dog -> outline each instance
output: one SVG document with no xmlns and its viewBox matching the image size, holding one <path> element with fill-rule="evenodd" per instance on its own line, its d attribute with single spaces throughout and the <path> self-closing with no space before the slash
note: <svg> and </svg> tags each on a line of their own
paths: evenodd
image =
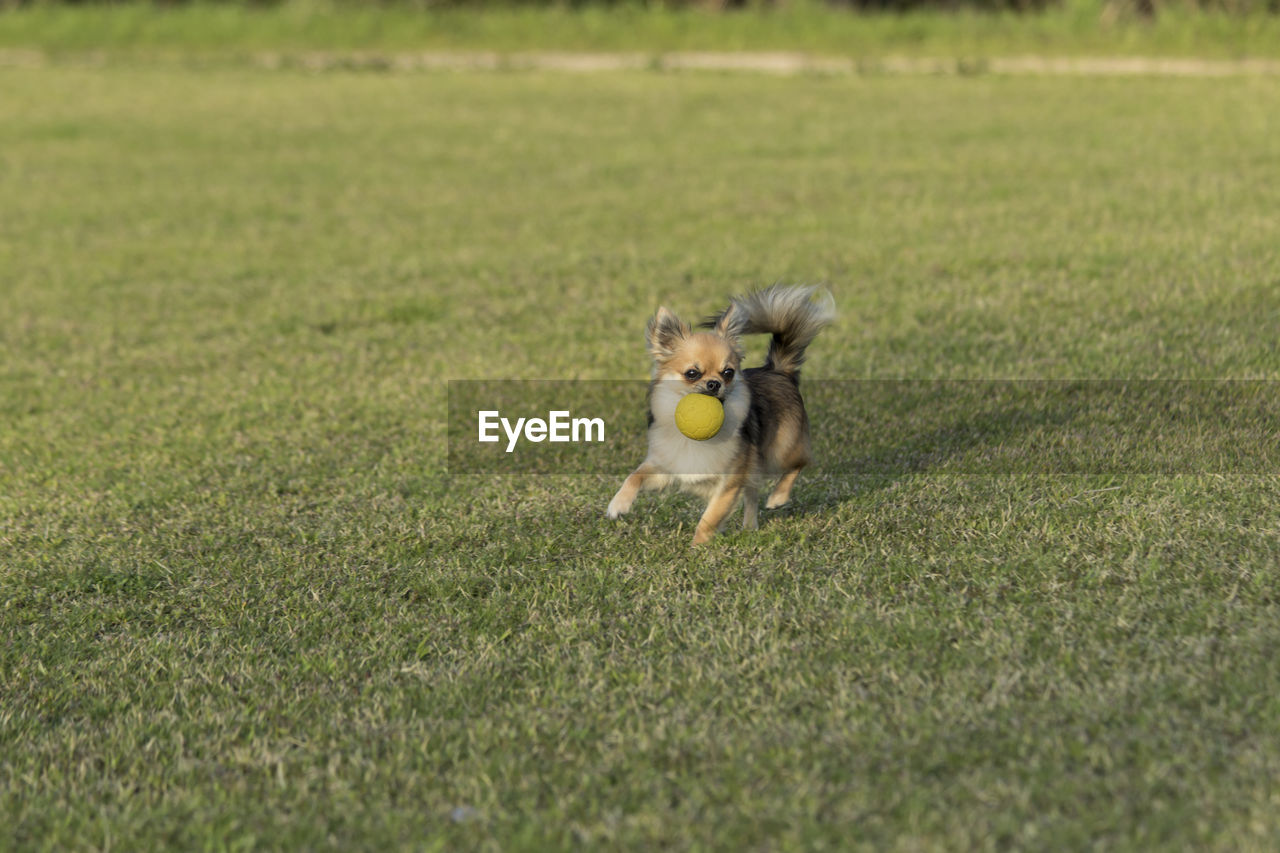
<svg viewBox="0 0 1280 853">
<path fill-rule="evenodd" d="M 732 298 L 727 309 L 700 324 L 706 331 L 696 331 L 662 306 L 647 324 L 646 341 L 653 363 L 649 397 L 648 452 L 643 462 L 627 477 L 606 508 L 606 516 L 613 520 L 629 512 L 639 492 L 674 486 L 707 499 L 707 505 L 695 529 L 693 544 L 706 543 L 716 535 L 740 499 L 744 500 L 743 527 L 751 531 L 758 528 L 759 492 L 763 479 L 776 476 L 780 478 L 766 501 L 766 509 L 779 508 L 788 502 L 798 474 L 810 461 L 809 423 L 799 388 L 799 373 L 807 348 L 819 333 L 835 319 L 834 299 L 824 290 L 815 302 L 818 288 L 775 286 Z M 677 428 L 674 415 L 677 404 L 687 394 L 707 394 L 722 401 L 725 419 L 718 434 L 705 441 L 690 439 Z M 741 336 L 762 332 L 772 336 L 764 366 L 742 370 Z"/>
</svg>

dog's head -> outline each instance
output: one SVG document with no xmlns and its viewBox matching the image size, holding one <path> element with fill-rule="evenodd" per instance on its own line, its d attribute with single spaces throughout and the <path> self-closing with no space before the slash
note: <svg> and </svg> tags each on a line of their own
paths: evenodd
<svg viewBox="0 0 1280 853">
<path fill-rule="evenodd" d="M 742 358 L 738 337 L 737 311 L 732 309 L 719 319 L 710 331 L 696 332 L 663 306 L 649 322 L 646 333 L 649 352 L 653 358 L 653 376 L 657 380 L 671 381 L 669 387 L 682 387 L 682 393 L 701 393 L 713 396 L 723 401 L 739 381 L 740 365 Z"/>
</svg>

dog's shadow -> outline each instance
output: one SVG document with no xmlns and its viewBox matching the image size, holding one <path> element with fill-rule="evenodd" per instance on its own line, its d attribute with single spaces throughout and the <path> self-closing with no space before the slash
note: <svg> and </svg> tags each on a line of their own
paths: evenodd
<svg viewBox="0 0 1280 853">
<path fill-rule="evenodd" d="M 760 527 L 791 517 L 827 512 L 860 496 L 888 489 L 916 475 L 945 472 L 957 475 L 982 476 L 1047 468 L 1048 459 L 1037 460 L 1037 443 L 1079 420 L 1088 406 L 1078 389 L 1014 387 L 1014 383 L 943 382 L 862 380 L 811 382 L 802 387 L 811 426 L 812 462 L 801 475 L 789 503 L 774 509 L 765 509 L 773 481 L 760 490 Z"/>
<path fill-rule="evenodd" d="M 1263 464 L 1275 461 L 1274 445 L 1259 427 L 1277 407 L 1274 395 L 1258 395 L 1255 388 L 1219 383 L 1178 381 L 1038 380 L 866 380 L 810 382 L 803 389 L 811 423 L 813 462 L 800 479 L 796 496 L 789 505 L 762 513 L 762 518 L 779 518 L 830 509 L 862 494 L 883 490 L 923 473 L 987 478 L 1017 475 L 1108 475 L 1189 471 L 1206 465 Z M 1217 425 L 1215 454 L 1189 439 L 1204 422 Z M 1224 414 L 1235 421 L 1223 426 Z"/>
</svg>

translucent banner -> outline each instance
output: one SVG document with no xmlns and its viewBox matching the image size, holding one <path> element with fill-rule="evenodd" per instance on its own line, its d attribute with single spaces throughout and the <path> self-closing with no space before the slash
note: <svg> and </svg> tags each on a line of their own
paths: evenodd
<svg viewBox="0 0 1280 853">
<path fill-rule="evenodd" d="M 810 424 L 812 469 L 839 476 L 894 476 L 920 471 L 985 476 L 1020 474 L 1119 474 L 1280 473 L 1280 381 L 1248 380 L 805 380 L 800 385 Z M 649 383 L 635 381 L 450 381 L 449 386 L 448 463 L 450 474 L 627 474 L 646 456 Z"/>
</svg>

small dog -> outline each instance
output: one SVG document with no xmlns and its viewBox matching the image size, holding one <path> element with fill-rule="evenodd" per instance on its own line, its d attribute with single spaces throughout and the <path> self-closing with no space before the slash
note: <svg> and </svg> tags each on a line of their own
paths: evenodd
<svg viewBox="0 0 1280 853">
<path fill-rule="evenodd" d="M 727 309 L 701 324 L 711 331 L 697 332 L 662 306 L 647 325 L 646 340 L 654 362 L 649 397 L 648 453 L 644 461 L 628 476 L 609 504 L 605 515 L 613 520 L 629 511 L 639 491 L 676 486 L 708 500 L 692 541 L 697 545 L 713 539 L 740 498 L 744 498 L 743 529 L 757 529 L 759 487 L 764 477 L 781 476 L 765 504 L 770 510 L 786 504 L 800 470 L 809 462 L 809 432 L 807 416 L 799 390 L 799 373 L 808 345 L 835 318 L 834 301 L 825 290 L 820 301 L 813 301 L 816 288 L 774 286 L 732 299 Z M 686 394 L 704 393 L 721 400 L 726 415 L 720 433 L 704 442 L 688 438 L 677 429 L 674 416 L 676 406 Z M 741 370 L 740 337 L 754 332 L 773 335 L 764 366 Z"/>
</svg>

